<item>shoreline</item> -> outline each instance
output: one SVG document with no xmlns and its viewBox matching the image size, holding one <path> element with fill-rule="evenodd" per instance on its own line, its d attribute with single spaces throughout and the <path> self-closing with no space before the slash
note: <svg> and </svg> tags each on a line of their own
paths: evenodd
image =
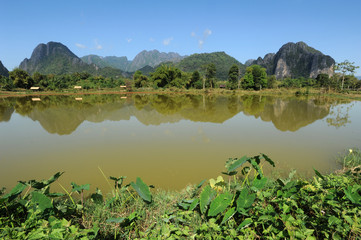
<svg viewBox="0 0 361 240">
<path fill-rule="evenodd" d="M 317 96 L 331 97 L 340 98 L 344 98 L 361 101 L 361 92 L 342 93 L 333 91 L 325 92 L 321 90 L 316 89 L 312 89 L 306 94 L 307 88 L 302 88 L 300 89 L 269 89 L 258 91 L 237 90 L 215 89 L 197 90 L 199 89 L 184 90 L 186 89 L 141 89 L 138 91 L 128 91 L 113 89 L 91 90 L 87 91 L 71 92 L 71 90 L 62 92 L 52 91 L 36 92 L 32 92 L 24 91 L 18 92 L 0 91 L 0 98 L 16 97 L 41 96 L 53 96 L 60 95 L 69 96 L 90 95 L 115 94 L 122 95 L 145 94 L 187 94 L 202 95 L 204 94 L 209 95 L 213 94 L 222 95 L 251 95 L 274 96 L 294 96 L 298 97 Z"/>
</svg>

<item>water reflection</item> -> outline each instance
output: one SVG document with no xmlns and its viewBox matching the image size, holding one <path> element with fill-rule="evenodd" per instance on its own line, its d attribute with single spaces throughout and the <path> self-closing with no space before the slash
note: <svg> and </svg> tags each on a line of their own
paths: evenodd
<svg viewBox="0 0 361 240">
<path fill-rule="evenodd" d="M 132 116 L 145 125 L 159 125 L 163 123 L 173 123 L 182 120 L 190 120 L 196 122 L 222 123 L 242 112 L 246 115 L 255 117 L 272 123 L 280 131 L 295 131 L 329 115 L 327 121 L 330 125 L 338 127 L 349 123 L 348 114 L 335 107 L 339 104 L 348 102 L 344 100 L 338 100 L 322 97 L 304 99 L 296 98 L 282 98 L 266 96 L 250 95 L 238 96 L 234 95 L 226 96 L 204 95 L 147 95 L 129 95 L 126 99 L 118 95 L 86 95 L 82 97 L 81 101 L 77 101 L 74 96 L 43 96 L 40 101 L 32 101 L 30 97 L 4 98 L 0 100 L 0 121 L 9 121 L 14 112 L 23 116 L 39 122 L 46 131 L 53 134 L 68 135 L 75 131 L 84 121 L 95 122 L 129 120 Z"/>
</svg>

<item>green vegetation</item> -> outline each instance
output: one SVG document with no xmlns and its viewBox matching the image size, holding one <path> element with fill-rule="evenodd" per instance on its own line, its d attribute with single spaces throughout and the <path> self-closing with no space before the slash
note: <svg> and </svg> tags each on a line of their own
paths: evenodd
<svg viewBox="0 0 361 240">
<path fill-rule="evenodd" d="M 180 68 L 182 61 L 178 64 L 170 63 L 161 65 L 148 74 L 148 72 L 136 71 L 133 75 L 132 79 L 124 78 L 118 71 L 114 71 L 114 68 L 105 67 L 97 70 L 97 73 L 81 72 L 60 75 L 35 73 L 31 76 L 26 71 L 19 69 L 15 69 L 9 73 L 9 77 L 0 76 L 0 90 L 7 91 L 20 91 L 23 89 L 29 89 L 34 86 L 39 87 L 41 91 L 58 91 L 74 89 L 74 86 L 80 86 L 86 90 L 94 89 L 95 90 L 118 88 L 122 85 L 126 85 L 129 92 L 133 89 L 141 89 L 149 91 L 155 89 L 177 89 L 181 90 L 192 89 L 205 89 L 226 88 L 230 90 L 254 90 L 258 91 L 267 89 L 277 89 L 281 88 L 292 89 L 297 89 L 308 88 L 304 92 L 298 90 L 297 95 L 309 94 L 311 89 L 318 89 L 322 92 L 329 91 L 343 92 L 347 93 L 351 90 L 357 90 L 361 88 L 361 81 L 352 75 L 357 67 L 347 61 L 339 64 L 337 68 L 340 73 L 335 73 L 331 78 L 328 74 L 320 73 L 315 79 L 302 77 L 296 78 L 285 78 L 278 81 L 274 75 L 267 75 L 267 70 L 259 65 L 248 66 L 244 72 L 243 67 L 236 63 L 228 65 L 227 78 L 219 78 L 219 71 L 224 72 L 225 65 L 212 62 L 213 55 L 209 54 L 202 57 L 197 56 L 195 59 L 202 59 L 202 66 L 196 62 L 192 62 L 193 66 L 198 66 L 200 67 L 190 68 L 186 67 Z M 218 53 L 217 58 L 221 59 L 225 53 Z M 186 72 L 180 70 L 186 68 Z M 188 72 L 194 68 L 193 72 Z"/>
<path fill-rule="evenodd" d="M 189 72 L 198 71 L 204 75 L 206 68 L 209 64 L 214 64 L 217 68 L 215 77 L 220 80 L 223 81 L 227 80 L 230 67 L 234 64 L 240 68 L 240 72 L 243 74 L 246 67 L 234 58 L 228 55 L 224 52 L 213 52 L 215 53 L 210 53 L 194 54 L 181 60 L 176 66 L 185 72 Z"/>
<path fill-rule="evenodd" d="M 323 175 L 315 169 L 315 177 L 311 180 L 294 178 L 296 171 L 292 171 L 286 179 L 280 178 L 274 180 L 264 175 L 263 170 L 264 164 L 276 165 L 265 153 L 251 157 L 245 156 L 228 160 L 225 165 L 226 181 L 221 175 L 216 179 L 204 180 L 195 186 L 190 186 L 179 192 L 154 191 L 138 177 L 135 182 L 125 184 L 126 177 L 108 177 L 101 171 L 113 192 L 105 198 L 99 190 L 84 199 L 83 193 L 89 188 L 89 184 L 79 185 L 72 183 L 72 189 L 68 191 L 63 187 L 67 195 L 50 192 L 50 185 L 64 173 L 57 173 L 46 181 L 21 181 L 6 195 L 2 189 L 0 200 L 0 238 L 7 239 L 169 239 L 358 239 L 361 234 L 361 154 L 359 150 L 350 150 L 341 159 L 343 168 L 335 174 Z M 80 193 L 80 199 L 72 194 Z M 113 186 L 108 180 L 114 181 Z"/>
<path fill-rule="evenodd" d="M 356 69 L 360 67 L 359 66 L 355 66 L 353 61 L 353 63 L 352 63 L 347 60 L 343 61 L 345 62 L 338 63 L 336 64 L 335 69 L 335 70 L 340 72 L 342 77 L 341 90 L 343 90 L 345 77 L 346 73 L 352 74 L 353 75 Z"/>
</svg>

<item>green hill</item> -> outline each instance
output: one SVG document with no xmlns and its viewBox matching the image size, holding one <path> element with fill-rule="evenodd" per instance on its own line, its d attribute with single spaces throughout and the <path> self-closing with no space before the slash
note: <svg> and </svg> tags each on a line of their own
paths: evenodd
<svg viewBox="0 0 361 240">
<path fill-rule="evenodd" d="M 215 53 L 210 53 L 194 54 L 181 60 L 176 66 L 182 70 L 188 72 L 192 72 L 197 70 L 204 73 L 206 65 L 213 63 L 216 65 L 216 76 L 218 80 L 227 80 L 229 70 L 233 64 L 238 65 L 240 69 L 242 75 L 245 71 L 245 65 L 244 65 L 234 58 L 230 56 L 224 52 L 213 52 Z"/>
</svg>

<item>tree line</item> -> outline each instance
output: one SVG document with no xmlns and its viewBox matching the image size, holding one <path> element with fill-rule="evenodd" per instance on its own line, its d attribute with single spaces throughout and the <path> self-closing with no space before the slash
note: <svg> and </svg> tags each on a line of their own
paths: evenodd
<svg viewBox="0 0 361 240">
<path fill-rule="evenodd" d="M 266 69 L 258 65 L 254 65 L 247 67 L 244 75 L 242 77 L 239 67 L 235 64 L 230 67 L 227 81 L 220 81 L 216 78 L 217 68 L 215 64 L 211 63 L 204 66 L 199 71 L 189 72 L 184 72 L 178 68 L 171 64 L 164 64 L 160 66 L 148 75 L 144 74 L 139 70 L 134 73 L 132 79 L 126 79 L 122 77 L 105 77 L 97 75 L 92 75 L 86 72 L 61 75 L 35 73 L 31 76 L 25 71 L 17 68 L 9 72 L 9 77 L 0 76 L 0 89 L 8 91 L 12 91 L 18 89 L 29 89 L 34 86 L 38 87 L 42 90 L 48 90 L 52 91 L 72 88 L 76 85 L 80 86 L 84 89 L 99 89 L 116 88 L 122 85 L 126 85 L 128 89 L 135 88 L 154 88 L 152 89 L 167 88 L 200 89 L 223 88 L 233 90 L 237 89 L 252 90 L 257 90 L 277 88 L 302 88 L 306 87 L 319 88 L 324 88 L 330 90 L 357 89 L 361 88 L 361 81 L 356 78 L 353 74 L 358 67 L 347 60 L 336 64 L 335 69 L 335 74 L 331 76 L 321 73 L 315 79 L 302 77 L 296 78 L 286 78 L 279 80 L 273 75 L 267 75 Z"/>
</svg>

